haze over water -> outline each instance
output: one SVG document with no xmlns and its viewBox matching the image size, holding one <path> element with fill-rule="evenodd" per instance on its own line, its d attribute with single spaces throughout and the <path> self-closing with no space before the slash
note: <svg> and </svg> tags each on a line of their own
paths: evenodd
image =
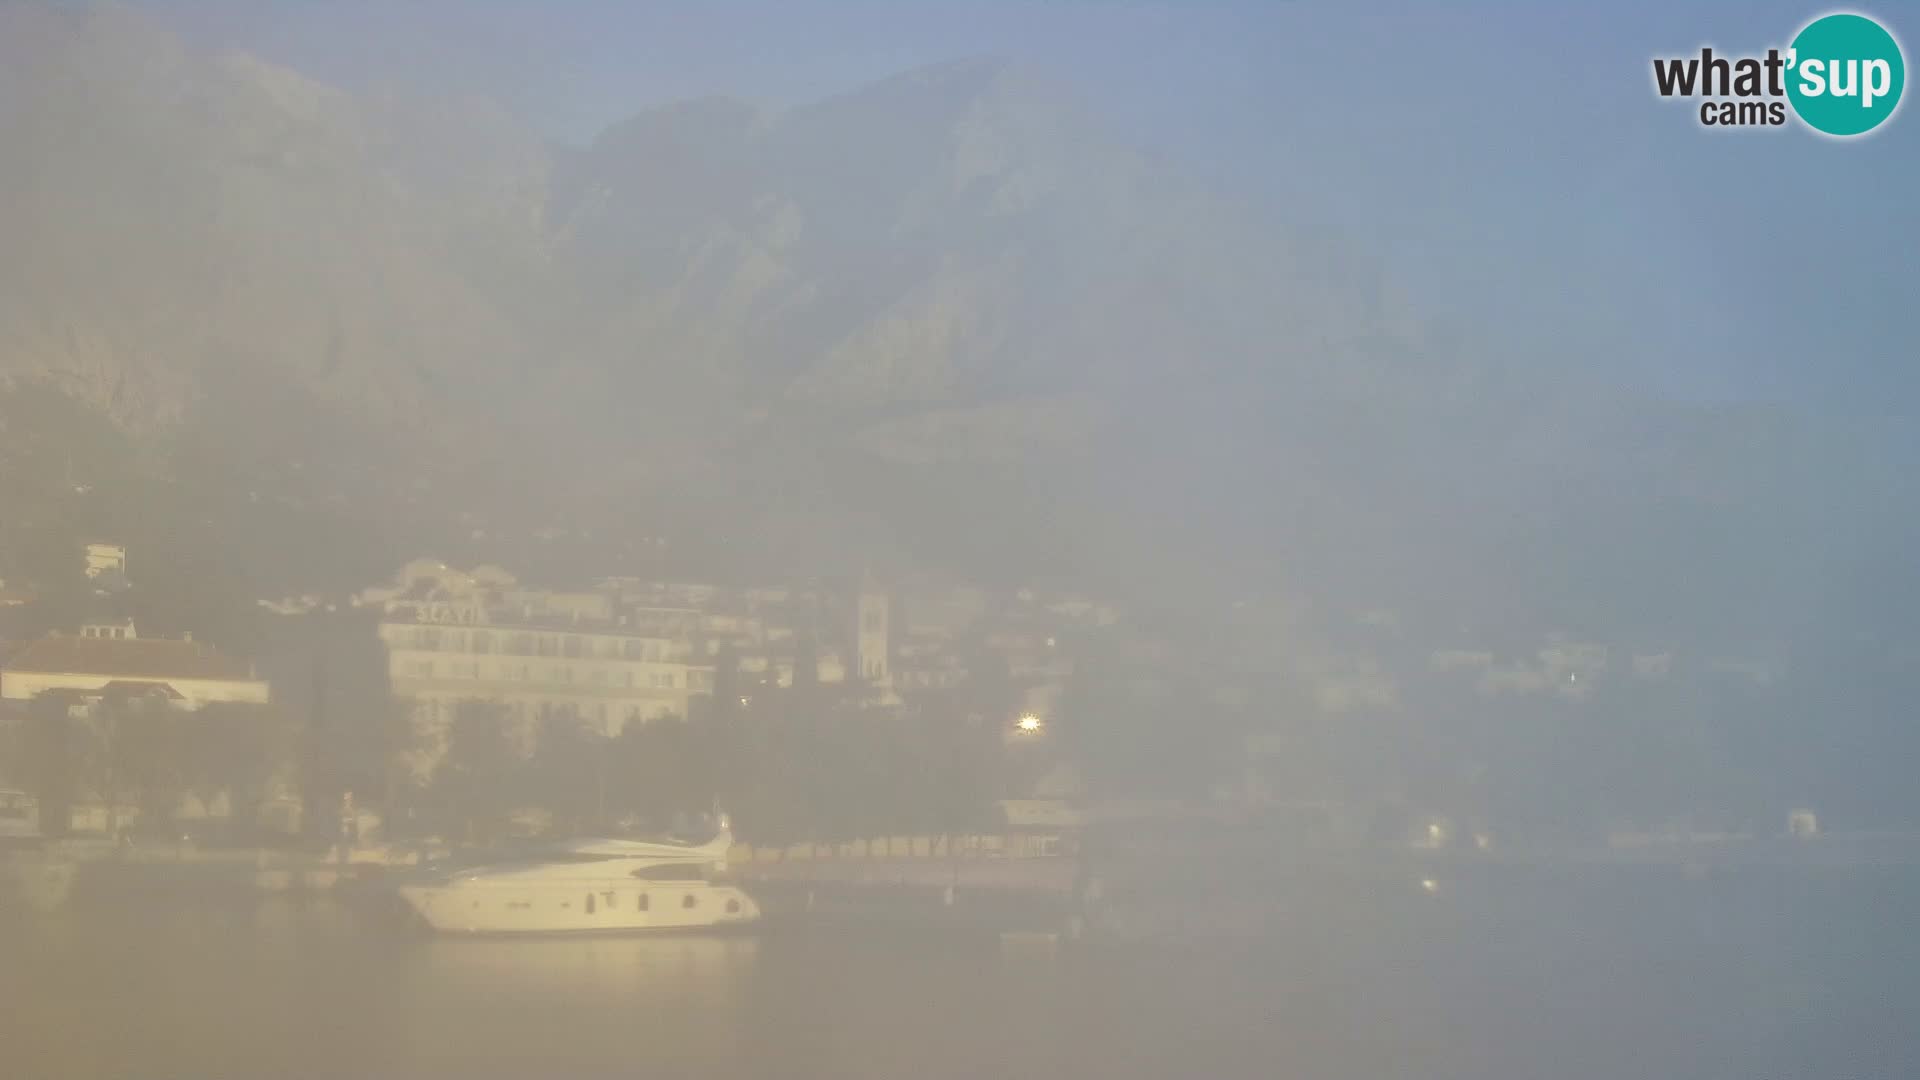
<svg viewBox="0 0 1920 1080">
<path fill-rule="evenodd" d="M 10 1076 L 62 1076 L 915 1076 L 1487 1078 L 1910 1076 L 1920 1064 L 1920 1039 L 1906 1007 L 1920 991 L 1920 949 L 1904 926 L 1920 896 L 1913 872 L 1866 872 L 1820 879 L 1760 872 L 1693 880 L 1661 870 L 1643 874 L 1529 875 L 1449 885 L 1439 896 L 1380 888 L 1267 909 L 1256 939 L 1209 932 L 1204 919 L 1163 941 L 1052 946 L 979 932 L 787 926 L 756 935 L 513 940 L 428 938 L 401 932 L 331 900 L 244 899 L 194 910 L 124 901 L 0 925 L 0 1004 Z"/>
</svg>

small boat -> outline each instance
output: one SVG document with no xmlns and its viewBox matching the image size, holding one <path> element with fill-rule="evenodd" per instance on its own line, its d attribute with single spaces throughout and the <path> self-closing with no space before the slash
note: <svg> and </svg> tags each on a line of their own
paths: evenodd
<svg viewBox="0 0 1920 1080">
<path fill-rule="evenodd" d="M 543 934 L 713 928 L 749 924 L 761 918 L 757 903 L 737 886 L 713 880 L 734 840 L 723 816 L 718 836 L 702 844 L 665 840 L 593 839 L 564 842 L 520 857 L 457 870 L 424 869 L 399 885 L 399 894 L 417 916 L 435 931 L 484 934 Z"/>
</svg>

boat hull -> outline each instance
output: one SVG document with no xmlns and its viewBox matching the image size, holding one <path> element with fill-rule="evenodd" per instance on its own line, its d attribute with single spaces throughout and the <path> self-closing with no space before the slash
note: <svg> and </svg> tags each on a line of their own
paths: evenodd
<svg viewBox="0 0 1920 1080">
<path fill-rule="evenodd" d="M 433 931 L 454 934 L 549 934 L 610 933 L 671 930 L 703 930 L 750 925 L 762 918 L 759 906 L 743 890 L 731 885 L 706 882 L 649 883 L 643 887 L 630 880 L 548 883 L 466 881 L 445 884 L 412 884 L 400 886 L 399 893 L 413 913 Z"/>
</svg>

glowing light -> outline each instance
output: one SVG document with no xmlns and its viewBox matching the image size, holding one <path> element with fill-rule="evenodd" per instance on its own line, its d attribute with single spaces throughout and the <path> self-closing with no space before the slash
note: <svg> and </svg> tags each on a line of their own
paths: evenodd
<svg viewBox="0 0 1920 1080">
<path fill-rule="evenodd" d="M 1423 891 L 1429 894 L 1436 894 L 1438 890 L 1438 882 L 1434 879 L 1429 878 L 1421 880 L 1420 885 Z"/>
<path fill-rule="evenodd" d="M 1041 718 L 1035 714 L 1028 713 L 1021 716 L 1016 722 L 1016 728 L 1021 732 L 1030 734 L 1040 731 L 1043 726 Z"/>
</svg>

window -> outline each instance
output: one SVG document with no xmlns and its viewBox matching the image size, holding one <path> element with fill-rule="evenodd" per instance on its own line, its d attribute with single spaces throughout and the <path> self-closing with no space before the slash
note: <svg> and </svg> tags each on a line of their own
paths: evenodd
<svg viewBox="0 0 1920 1080">
<path fill-rule="evenodd" d="M 512 855 L 489 860 L 488 865 L 498 867 L 528 867 L 549 864 L 589 864 L 616 860 L 623 857 L 618 855 L 587 853 L 545 852 L 546 853 Z"/>
<path fill-rule="evenodd" d="M 472 651 L 477 654 L 487 654 L 492 652 L 493 643 L 491 633 L 484 631 L 473 631 L 472 636 Z"/>
<path fill-rule="evenodd" d="M 631 876 L 637 879 L 655 881 L 704 881 L 706 876 L 703 866 L 699 864 L 687 863 L 668 863 L 638 868 L 631 872 Z"/>
<path fill-rule="evenodd" d="M 592 893 L 588 893 L 585 898 L 584 905 L 585 912 L 590 915 L 596 913 L 596 896 Z"/>
<path fill-rule="evenodd" d="M 636 902 L 636 911 L 645 912 L 650 909 L 649 896 L 643 892 L 637 895 Z"/>
<path fill-rule="evenodd" d="M 691 909 L 697 906 L 697 899 L 694 894 L 689 893 L 684 896 L 682 902 L 682 907 L 686 909 Z"/>
</svg>

